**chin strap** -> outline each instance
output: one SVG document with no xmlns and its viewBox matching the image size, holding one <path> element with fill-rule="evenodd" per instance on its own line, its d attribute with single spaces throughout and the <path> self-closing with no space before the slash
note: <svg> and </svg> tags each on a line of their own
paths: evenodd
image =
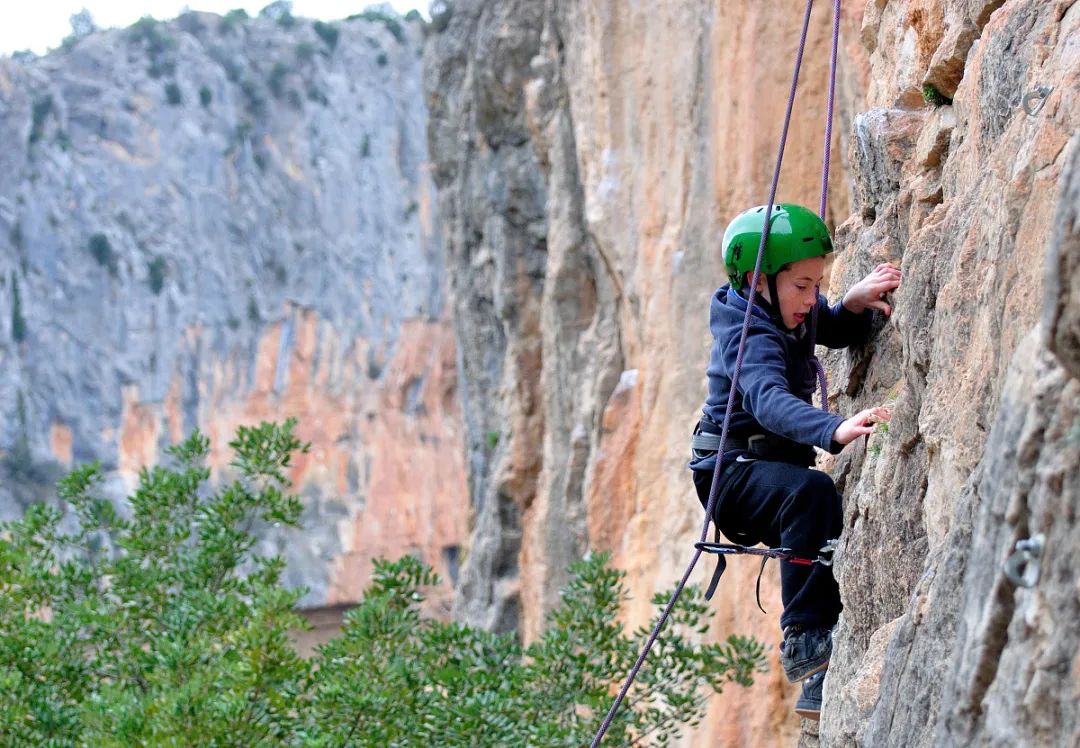
<svg viewBox="0 0 1080 748">
<path fill-rule="evenodd" d="M 783 320 L 781 311 L 779 305 L 779 297 L 777 283 L 777 274 L 773 273 L 766 276 L 769 293 L 769 298 L 770 314 L 775 320 L 779 320 L 783 328 Z"/>
<path fill-rule="evenodd" d="M 764 276 L 766 280 L 769 293 L 768 298 L 761 294 L 755 294 L 754 298 L 755 304 L 765 310 L 774 322 L 783 328 L 783 319 L 778 305 L 770 300 L 778 298 L 777 274 L 769 274 Z M 743 298 L 747 298 L 749 294 L 749 287 L 744 285 L 743 289 L 740 290 L 740 294 Z"/>
</svg>

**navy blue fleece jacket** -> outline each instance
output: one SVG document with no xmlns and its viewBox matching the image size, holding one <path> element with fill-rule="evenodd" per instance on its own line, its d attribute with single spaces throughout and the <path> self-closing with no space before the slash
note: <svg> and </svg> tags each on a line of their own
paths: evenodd
<svg viewBox="0 0 1080 748">
<path fill-rule="evenodd" d="M 755 434 L 767 433 L 798 445 L 812 445 L 837 453 L 842 447 L 831 439 L 844 417 L 828 413 L 812 405 L 811 397 L 817 386 L 816 374 L 810 360 L 812 353 L 805 324 L 790 332 L 764 308 L 754 304 L 731 420 L 730 436 L 743 439 Z M 710 327 L 714 338 L 707 373 L 709 390 L 702 412 L 717 423 L 722 423 L 730 392 L 747 300 L 726 284 L 715 292 L 711 302 Z M 872 309 L 857 315 L 838 303 L 830 307 L 825 297 L 818 295 L 817 343 L 832 348 L 841 348 L 863 343 L 868 336 L 873 317 Z M 693 470 L 713 470 L 715 455 L 689 463 Z M 725 462 L 741 453 L 737 450 L 725 450 Z M 813 458 L 812 449 L 805 448 L 808 464 Z"/>
</svg>

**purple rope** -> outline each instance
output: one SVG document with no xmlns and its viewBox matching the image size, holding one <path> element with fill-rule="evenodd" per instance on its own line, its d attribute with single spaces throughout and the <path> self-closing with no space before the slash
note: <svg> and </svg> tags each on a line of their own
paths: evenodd
<svg viewBox="0 0 1080 748">
<path fill-rule="evenodd" d="M 827 396 L 827 378 L 823 367 L 819 359 L 815 356 L 811 356 L 811 362 L 815 369 L 821 391 L 821 407 L 825 412 L 829 411 Z"/>
<path fill-rule="evenodd" d="M 771 212 L 774 206 L 780 173 L 806 41 L 813 0 L 807 0 L 801 35 L 795 62 L 791 86 L 766 209 L 763 229 L 750 286 L 748 299 L 728 402 L 722 427 L 720 447 L 717 453 L 705 518 L 699 542 L 705 542 L 717 497 L 721 462 L 728 433 L 736 389 L 742 365 L 746 339 L 748 334 L 756 287 L 759 280 L 770 223 Z M 685 586 L 702 552 L 698 547 L 689 564 L 639 655 L 632 669 L 591 744 L 590 748 L 596 748 L 608 730 L 617 712 Z"/>
<path fill-rule="evenodd" d="M 819 216 L 821 220 L 825 221 L 831 157 L 831 147 L 834 106 L 841 0 L 834 0 L 832 39 L 827 109 L 826 113 L 825 134 Z M 815 354 L 818 308 L 815 304 L 812 314 L 809 328 L 811 361 L 817 372 L 821 393 L 821 408 L 828 413 L 827 380 L 823 366 Z"/>
<path fill-rule="evenodd" d="M 830 168 L 832 131 L 835 91 L 841 0 L 834 0 L 833 13 L 833 22 L 828 95 L 826 118 L 821 194 L 820 199 L 819 217 L 824 221 L 825 219 Z"/>
</svg>

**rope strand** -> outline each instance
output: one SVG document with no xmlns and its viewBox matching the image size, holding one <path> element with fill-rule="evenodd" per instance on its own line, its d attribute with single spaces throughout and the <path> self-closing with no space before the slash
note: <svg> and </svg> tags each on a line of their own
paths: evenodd
<svg viewBox="0 0 1080 748">
<path fill-rule="evenodd" d="M 829 80 L 826 115 L 821 192 L 820 198 L 819 217 L 824 221 L 826 217 L 826 211 L 831 159 L 831 147 L 835 92 L 841 0 L 834 0 Z"/>
<path fill-rule="evenodd" d="M 827 203 L 831 156 L 832 129 L 834 109 L 835 91 L 841 0 L 834 0 L 832 37 L 828 93 L 827 102 L 823 156 L 822 181 L 819 209 L 819 217 L 825 222 Z M 828 413 L 827 380 L 823 366 L 815 354 L 818 313 L 816 304 L 811 314 L 809 329 L 809 347 L 811 355 L 811 362 L 817 373 L 821 395 L 821 408 Z"/>
</svg>

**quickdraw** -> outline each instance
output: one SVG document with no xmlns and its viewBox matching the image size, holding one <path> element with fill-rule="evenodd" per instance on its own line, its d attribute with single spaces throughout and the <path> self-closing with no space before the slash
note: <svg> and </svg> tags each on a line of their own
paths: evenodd
<svg viewBox="0 0 1080 748">
<path fill-rule="evenodd" d="M 766 563 L 771 558 L 800 565 L 811 566 L 816 563 L 829 568 L 833 565 L 833 556 L 838 544 L 838 539 L 831 539 L 819 550 L 816 559 L 784 547 L 758 547 L 736 544 L 701 541 L 695 543 L 695 548 L 702 552 L 717 554 L 717 564 L 705 595 L 706 601 L 711 599 L 726 568 L 726 555 L 752 555 L 762 557 L 755 588 L 757 606 L 763 613 L 767 613 L 761 603 L 760 592 L 761 580 Z"/>
</svg>

